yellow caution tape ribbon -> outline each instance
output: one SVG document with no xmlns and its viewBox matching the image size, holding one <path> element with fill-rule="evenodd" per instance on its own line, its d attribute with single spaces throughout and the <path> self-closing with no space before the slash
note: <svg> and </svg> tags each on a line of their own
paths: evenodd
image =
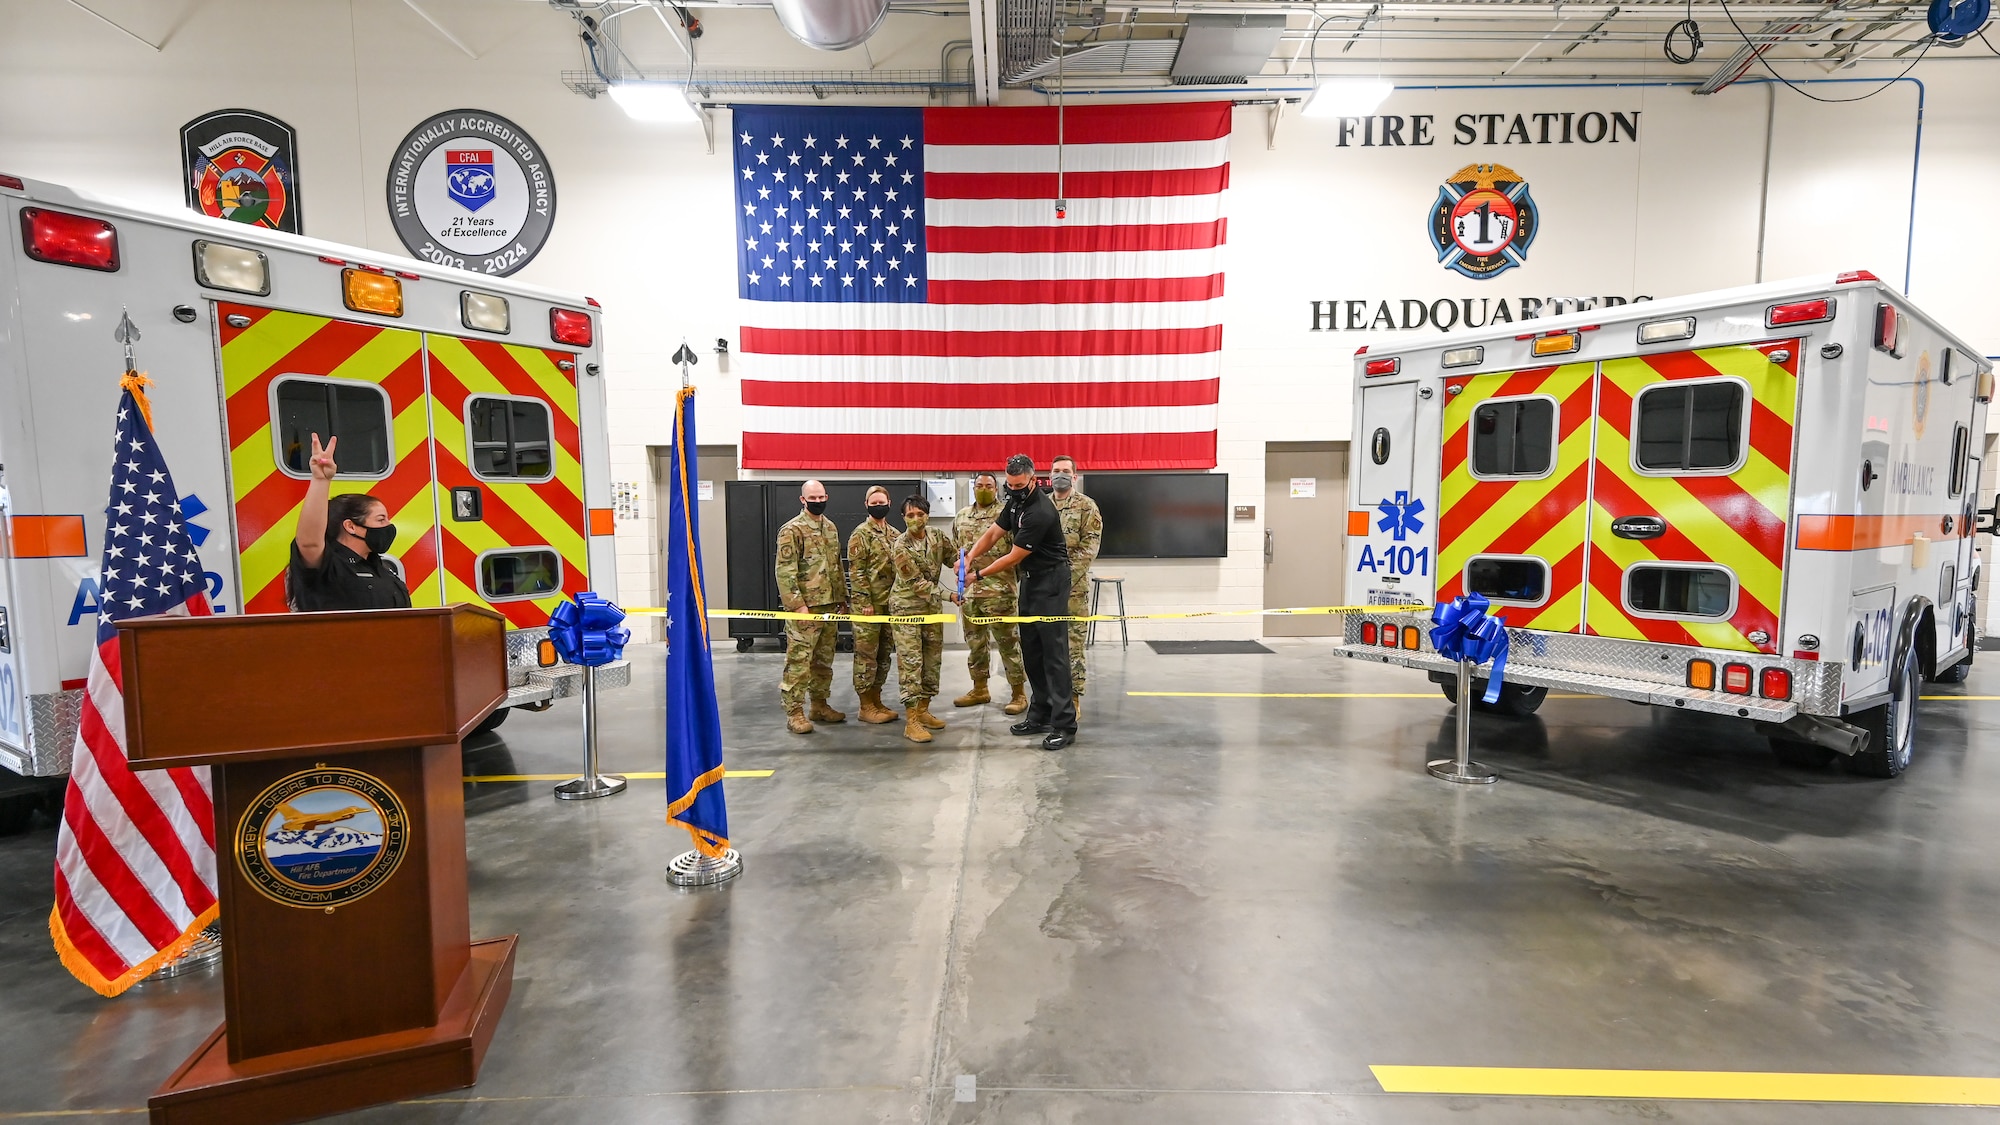
<svg viewBox="0 0 2000 1125">
<path fill-rule="evenodd" d="M 1098 622 L 1240 616 L 1323 615 L 1361 613 L 1429 611 L 1429 604 L 1402 604 L 1398 605 L 1361 605 L 1273 608 L 1249 610 L 1127 614 L 966 616 L 962 619 L 969 624 L 1088 622 Z M 883 615 L 725 609 L 708 612 L 710 618 L 741 618 L 792 621 L 812 621 L 902 624 L 940 624 L 960 620 L 960 616 L 948 613 Z M 661 607 L 621 607 L 629 615 L 664 615 L 667 611 Z"/>
</svg>

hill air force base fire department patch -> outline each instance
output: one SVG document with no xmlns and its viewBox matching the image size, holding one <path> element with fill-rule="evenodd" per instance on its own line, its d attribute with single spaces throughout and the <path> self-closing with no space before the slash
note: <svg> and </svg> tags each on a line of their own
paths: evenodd
<svg viewBox="0 0 2000 1125">
<path fill-rule="evenodd" d="M 204 215 L 297 234 L 301 231 L 298 205 L 296 136 L 291 127 L 276 118 L 246 110 L 226 110 L 209 114 L 188 123 L 180 130 L 189 206 Z"/>
<path fill-rule="evenodd" d="M 1430 216 L 1430 235 L 1442 266 L 1476 280 L 1490 279 L 1524 262 L 1528 250 L 1539 229 L 1539 212 L 1525 180 L 1510 168 L 1495 164 L 1471 164 L 1457 171 L 1443 184 Z"/>
<path fill-rule="evenodd" d="M 489 112 L 461 109 L 431 117 L 411 131 L 391 158 L 388 181 L 388 204 L 394 230 L 411 255 L 438 264 L 504 277 L 518 271 L 538 253 L 551 233 L 556 203 L 555 183 L 545 151 L 517 125 Z"/>
</svg>

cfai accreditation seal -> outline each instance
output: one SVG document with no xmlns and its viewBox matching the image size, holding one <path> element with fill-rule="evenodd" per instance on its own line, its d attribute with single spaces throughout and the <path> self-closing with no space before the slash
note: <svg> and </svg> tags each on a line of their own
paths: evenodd
<svg viewBox="0 0 2000 1125">
<path fill-rule="evenodd" d="M 502 117 L 482 111 L 461 109 L 434 116 L 412 129 L 395 151 L 388 172 L 387 203 L 397 237 L 413 256 L 442 265 L 502 276 L 514 273 L 532 260 L 549 238 L 555 212 L 557 190 L 545 152 L 520 127 Z"/>
<path fill-rule="evenodd" d="M 321 765 L 286 776 L 260 793 L 238 823 L 234 841 L 237 863 L 246 880 L 264 895 L 286 906 L 330 911 L 374 893 L 393 875 L 408 845 L 409 818 L 396 794 L 378 778 L 352 769 Z"/>
</svg>

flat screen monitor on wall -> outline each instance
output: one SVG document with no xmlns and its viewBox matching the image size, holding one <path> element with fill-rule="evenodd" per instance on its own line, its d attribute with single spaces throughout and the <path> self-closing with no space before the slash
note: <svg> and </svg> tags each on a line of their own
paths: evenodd
<svg viewBox="0 0 2000 1125">
<path fill-rule="evenodd" d="M 1099 505 L 1105 525 L 1101 558 L 1219 558 L 1227 556 L 1228 502 L 1228 476 L 1224 473 L 1086 473 L 1085 490 Z"/>
</svg>

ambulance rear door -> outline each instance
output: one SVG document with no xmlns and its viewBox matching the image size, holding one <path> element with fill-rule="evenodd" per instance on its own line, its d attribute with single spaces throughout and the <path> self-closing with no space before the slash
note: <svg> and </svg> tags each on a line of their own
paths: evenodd
<svg viewBox="0 0 2000 1125">
<path fill-rule="evenodd" d="M 414 606 L 442 606 L 422 334 L 407 329 L 218 301 L 216 309 L 244 613 L 287 612 L 286 573 L 308 482 L 311 435 L 338 437 L 333 494 L 368 492 L 385 502 L 398 534 L 390 553 L 401 563 Z"/>
<path fill-rule="evenodd" d="M 1348 533 L 1351 541 L 1348 546 L 1349 601 L 1356 604 L 1398 604 L 1431 601 L 1435 560 L 1432 547 L 1435 497 L 1430 488 L 1417 486 L 1418 383 L 1402 382 L 1361 387 L 1357 431 L 1361 453 L 1354 463 Z"/>
<path fill-rule="evenodd" d="M 1779 648 L 1800 340 L 1781 340 L 1758 344 L 1699 348 L 1608 360 L 1600 365 L 1585 629 L 1593 635 L 1776 654 Z"/>
<path fill-rule="evenodd" d="M 1557 366 L 1459 376 L 1447 380 L 1442 432 L 1437 599 L 1449 600 L 1471 591 L 1487 596 L 1511 626 L 1574 633 L 1582 628 L 1595 364 L 1571 363 Z"/>
<path fill-rule="evenodd" d="M 432 424 L 436 440 L 436 485 L 443 555 L 441 574 L 445 601 L 489 605 L 517 628 L 545 627 L 554 608 L 572 595 L 590 589 L 579 412 L 578 357 L 573 353 L 483 339 L 427 335 Z"/>
</svg>

